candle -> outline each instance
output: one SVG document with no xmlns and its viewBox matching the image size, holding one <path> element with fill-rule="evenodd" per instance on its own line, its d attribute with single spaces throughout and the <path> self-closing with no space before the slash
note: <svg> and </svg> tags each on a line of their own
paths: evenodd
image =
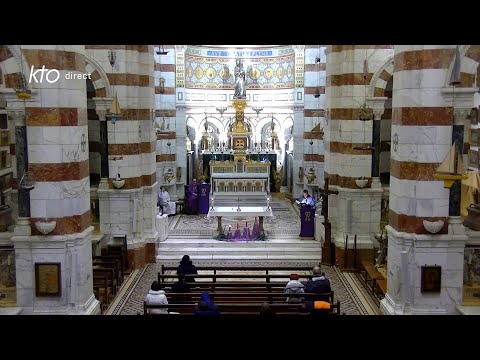
<svg viewBox="0 0 480 360">
<path fill-rule="evenodd" d="M 237 221 L 237 229 L 239 229 L 239 223 Z"/>
<path fill-rule="evenodd" d="M 248 227 L 248 222 L 246 220 L 245 225 L 245 227 Z"/>
</svg>

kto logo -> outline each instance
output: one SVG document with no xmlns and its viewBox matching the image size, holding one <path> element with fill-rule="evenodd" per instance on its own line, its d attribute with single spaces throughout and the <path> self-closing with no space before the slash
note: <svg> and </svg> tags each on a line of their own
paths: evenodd
<svg viewBox="0 0 480 360">
<path fill-rule="evenodd" d="M 44 64 L 41 69 L 34 70 L 34 66 L 32 64 L 29 79 L 29 83 L 32 83 L 32 79 L 36 83 L 42 83 L 44 79 L 49 83 L 55 83 L 59 80 L 60 76 L 60 72 L 56 69 L 46 69 Z M 82 80 L 91 79 L 91 73 L 75 73 L 71 71 L 65 73 L 65 80 L 76 80 L 74 79 Z"/>
<path fill-rule="evenodd" d="M 34 83 L 39 83 L 43 82 L 44 75 L 47 82 L 52 83 L 53 83 L 57 82 L 60 76 L 60 72 L 58 70 L 54 69 L 45 69 L 45 65 L 43 65 L 41 69 L 36 69 L 38 70 L 34 71 L 34 66 L 32 65 L 29 79 L 29 83 L 32 83 L 32 79 L 36 82 Z M 40 74 L 40 79 L 37 79 L 37 76 L 39 72 Z"/>
</svg>

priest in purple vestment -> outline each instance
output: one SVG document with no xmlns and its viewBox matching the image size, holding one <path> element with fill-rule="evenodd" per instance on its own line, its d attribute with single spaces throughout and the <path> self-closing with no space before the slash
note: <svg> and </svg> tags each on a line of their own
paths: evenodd
<svg viewBox="0 0 480 360">
<path fill-rule="evenodd" d="M 188 186 L 187 193 L 187 208 L 188 206 L 187 213 L 190 214 L 198 214 L 198 186 L 196 180 L 197 179 L 193 179 L 191 184 Z"/>
</svg>

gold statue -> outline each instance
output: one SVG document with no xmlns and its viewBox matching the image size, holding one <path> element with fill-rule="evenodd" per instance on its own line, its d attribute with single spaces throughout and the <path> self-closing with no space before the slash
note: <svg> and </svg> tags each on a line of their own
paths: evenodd
<svg viewBox="0 0 480 360">
<path fill-rule="evenodd" d="M 316 178 L 315 170 L 311 167 L 306 175 L 305 175 L 307 179 L 309 185 L 310 184 L 314 183 L 314 182 Z"/>
</svg>

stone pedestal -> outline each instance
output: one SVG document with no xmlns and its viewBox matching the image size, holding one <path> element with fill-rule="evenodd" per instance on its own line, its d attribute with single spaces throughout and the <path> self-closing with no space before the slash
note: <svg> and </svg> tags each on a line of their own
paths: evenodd
<svg viewBox="0 0 480 360">
<path fill-rule="evenodd" d="M 415 315 L 426 314 L 458 314 L 457 305 L 461 304 L 462 299 L 463 279 L 464 247 L 468 238 L 465 234 L 421 235 L 395 231 L 389 224 L 386 228 L 388 233 L 388 248 L 387 293 L 380 305 L 383 314 L 411 314 Z M 421 285 L 421 266 L 441 265 L 441 292 L 422 292 Z"/>
<path fill-rule="evenodd" d="M 158 233 L 158 242 L 164 242 L 168 236 L 169 224 L 168 220 L 168 216 L 169 215 L 166 214 L 162 215 L 157 215 L 156 218 L 156 229 Z"/>
<path fill-rule="evenodd" d="M 337 248 L 345 249 L 345 235 L 349 233 L 349 243 L 348 247 L 352 248 L 354 235 L 357 234 L 357 249 L 370 249 L 374 247 L 371 238 L 371 234 L 380 232 L 381 204 L 382 188 L 373 188 L 353 189 L 331 186 L 331 188 L 340 191 L 337 196 L 330 197 L 329 202 L 329 219 L 332 225 L 332 240 Z"/>
<path fill-rule="evenodd" d="M 70 314 L 87 315 L 100 314 L 100 303 L 93 295 L 92 250 L 91 239 L 93 228 L 92 226 L 81 233 L 49 236 L 32 236 L 15 234 L 12 238 L 15 250 L 17 305 L 23 308 L 22 313 L 26 315 L 35 314 Z M 43 263 L 60 263 L 60 271 L 59 296 L 37 296 L 37 286 L 42 286 L 45 282 L 36 282 L 35 265 Z"/>
<path fill-rule="evenodd" d="M 153 185 L 135 189 L 98 189 L 100 220 L 100 233 L 114 236 L 127 235 L 127 250 L 129 253 L 129 268 L 135 268 L 143 267 L 147 263 L 155 261 L 155 246 L 158 236 L 158 232 L 156 226 L 156 193 L 155 189 L 158 183 L 154 183 Z"/>
</svg>

